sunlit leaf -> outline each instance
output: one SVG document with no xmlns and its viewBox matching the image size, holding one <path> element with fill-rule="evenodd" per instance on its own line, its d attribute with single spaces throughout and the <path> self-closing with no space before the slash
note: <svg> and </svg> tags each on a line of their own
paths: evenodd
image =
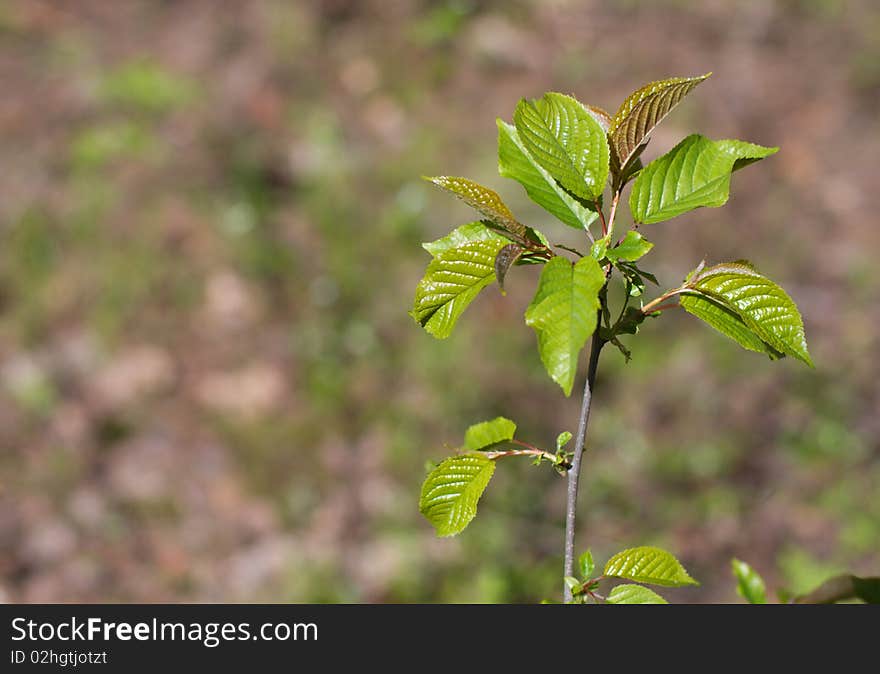
<svg viewBox="0 0 880 674">
<path fill-rule="evenodd" d="M 557 451 L 561 451 L 571 440 L 573 436 L 571 432 L 567 431 L 563 431 L 557 436 L 556 443 Z"/>
<path fill-rule="evenodd" d="M 604 237 L 596 239 L 591 246 L 590 251 L 590 255 L 598 261 L 604 259 L 607 252 L 609 241 L 609 234 Z"/>
<path fill-rule="evenodd" d="M 501 241 L 506 245 L 510 240 L 480 221 L 476 221 L 459 226 L 449 234 L 435 241 L 422 243 L 423 248 L 435 257 L 446 250 L 461 247 L 468 243 L 492 239 Z"/>
<path fill-rule="evenodd" d="M 564 576 L 564 582 L 567 587 L 574 592 L 580 588 L 583 582 L 572 576 Z"/>
<path fill-rule="evenodd" d="M 551 175 L 531 157 L 519 138 L 515 127 L 497 119 L 498 129 L 499 172 L 501 176 L 513 179 L 521 184 L 530 198 L 565 224 L 577 229 L 586 229 L 599 216 L 595 210 L 589 210 L 563 189 Z"/>
<path fill-rule="evenodd" d="M 517 241 L 524 243 L 529 240 L 528 229 L 516 219 L 497 193 L 489 188 L 468 179 L 460 177 L 440 176 L 425 178 L 430 182 L 452 193 L 511 235 Z"/>
<path fill-rule="evenodd" d="M 611 577 L 623 578 L 637 582 L 665 586 L 675 587 L 699 584 L 687 572 L 677 559 L 672 555 L 664 550 L 655 547 L 645 546 L 625 550 L 613 556 L 606 564 L 604 571 L 604 575 Z"/>
<path fill-rule="evenodd" d="M 727 307 L 723 302 L 707 296 L 696 294 L 683 294 L 680 298 L 680 304 L 685 310 L 703 321 L 718 331 L 732 339 L 748 350 L 766 354 L 772 361 L 785 356 L 759 338 L 735 311 Z"/>
<path fill-rule="evenodd" d="M 630 229 L 625 236 L 623 241 L 618 245 L 613 248 L 607 249 L 604 256 L 610 261 L 614 262 L 619 261 L 627 261 L 632 262 L 638 260 L 650 251 L 655 245 L 646 239 L 638 232 Z"/>
<path fill-rule="evenodd" d="M 589 201 L 595 201 L 603 192 L 608 177 L 608 146 L 605 133 L 599 124 L 580 102 L 569 96 L 552 92 L 539 99 L 532 100 L 522 99 L 516 108 L 514 122 L 521 142 L 531 157 L 565 188 L 576 196 Z"/>
<path fill-rule="evenodd" d="M 542 272 L 536 293 L 525 314 L 526 323 L 537 331 L 539 351 L 543 363 L 550 377 L 561 386 L 566 395 L 570 395 L 576 373 L 579 354 L 586 341 L 595 330 L 597 321 L 597 312 L 600 306 L 598 294 L 605 281 L 605 275 L 595 259 L 588 256 L 573 264 L 566 258 L 558 256 L 549 261 Z"/>
<path fill-rule="evenodd" d="M 761 576 L 748 564 L 738 559 L 732 559 L 732 566 L 733 573 L 737 581 L 737 593 L 751 604 L 767 604 L 765 584 Z"/>
<path fill-rule="evenodd" d="M 682 296 L 684 308 L 737 341 L 746 348 L 764 351 L 774 358 L 780 354 L 787 354 L 813 366 L 808 350 L 801 316 L 794 302 L 782 288 L 758 272 L 748 263 L 741 261 L 701 268 L 686 281 L 688 289 Z M 709 299 L 730 311 L 725 313 L 705 302 L 693 302 L 688 297 L 696 294 Z M 771 348 L 760 348 L 754 338 L 746 335 L 743 326 L 747 327 L 754 337 Z M 733 320 L 729 312 L 733 312 L 742 320 L 742 327 Z"/>
<path fill-rule="evenodd" d="M 584 579 L 589 579 L 595 569 L 595 565 L 591 550 L 588 549 L 579 556 L 579 568 Z"/>
<path fill-rule="evenodd" d="M 516 429 L 516 423 L 504 417 L 498 417 L 492 420 L 472 425 L 467 429 L 464 440 L 464 448 L 473 451 L 485 449 L 499 443 L 511 440 L 514 436 Z"/>
<path fill-rule="evenodd" d="M 701 135 L 695 134 L 687 137 L 666 154 L 654 160 L 639 173 L 633 185 L 629 201 L 631 211 L 636 222 L 648 224 L 664 221 L 700 207 L 718 207 L 728 202 L 731 174 L 737 168 L 774 154 L 779 148 L 771 148 L 734 140 L 713 141 Z"/>
<path fill-rule="evenodd" d="M 652 131 L 690 91 L 712 74 L 708 73 L 697 77 L 676 77 L 650 83 L 631 94 L 623 103 L 615 114 L 607 130 L 610 143 L 612 170 L 619 176 L 626 171 L 646 145 Z"/>
<path fill-rule="evenodd" d="M 495 471 L 495 461 L 477 454 L 467 454 L 446 458 L 434 470 L 430 472 L 422 486 L 419 505 L 420 511 L 434 526 L 439 537 L 452 536 L 462 531 L 476 515 L 478 501 Z"/>
<path fill-rule="evenodd" d="M 413 310 L 409 313 L 428 332 L 439 339 L 448 337 L 460 315 L 481 290 L 495 280 L 494 264 L 497 253 L 506 244 L 505 240 L 487 239 L 466 244 L 460 247 L 446 250 L 437 255 L 428 266 L 424 277 L 417 286 Z"/>
<path fill-rule="evenodd" d="M 627 584 L 622 584 L 616 586 L 609 594 L 606 599 L 607 603 L 612 604 L 669 604 L 666 600 L 652 590 L 641 585 Z"/>
</svg>

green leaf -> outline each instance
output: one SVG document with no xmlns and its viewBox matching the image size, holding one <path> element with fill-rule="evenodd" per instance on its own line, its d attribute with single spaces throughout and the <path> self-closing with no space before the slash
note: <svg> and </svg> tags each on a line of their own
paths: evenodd
<svg viewBox="0 0 880 674">
<path fill-rule="evenodd" d="M 563 431 L 557 437 L 556 442 L 557 452 L 561 451 L 570 441 L 573 437 L 571 432 Z"/>
<path fill-rule="evenodd" d="M 651 132 L 691 90 L 712 74 L 708 73 L 697 77 L 676 77 L 650 83 L 631 94 L 623 103 L 615 114 L 607 130 L 610 143 L 612 169 L 618 177 L 631 172 L 627 171 L 648 142 Z"/>
<path fill-rule="evenodd" d="M 461 247 L 474 241 L 497 240 L 507 244 L 510 240 L 480 221 L 476 221 L 459 226 L 449 234 L 435 241 L 422 243 L 422 247 L 434 257 L 447 250 Z"/>
<path fill-rule="evenodd" d="M 501 248 L 497 254 L 495 259 L 494 266 L 495 273 L 499 286 L 504 294 L 504 280 L 509 269 L 521 256 L 524 250 L 519 244 L 511 243 Z"/>
<path fill-rule="evenodd" d="M 598 212 L 586 208 L 560 186 L 550 173 L 537 163 L 523 146 L 515 127 L 498 119 L 499 172 L 501 176 L 513 179 L 521 184 L 530 198 L 565 224 L 577 229 L 588 229 L 590 225 L 598 216 Z"/>
<path fill-rule="evenodd" d="M 441 176 L 437 177 L 426 177 L 425 179 L 442 188 L 454 194 L 506 232 L 516 241 L 525 244 L 531 240 L 527 227 L 516 220 L 514 216 L 498 194 L 489 188 L 468 179 L 460 177 Z"/>
<path fill-rule="evenodd" d="M 600 306 L 598 295 L 605 281 L 605 276 L 596 260 L 591 257 L 584 257 L 574 265 L 566 258 L 558 256 L 551 259 L 542 271 L 537 291 L 525 314 L 526 324 L 537 331 L 539 351 L 544 365 L 551 378 L 561 386 L 566 396 L 570 395 L 576 373 L 579 354 L 586 341 L 595 330 L 597 321 L 597 312 Z"/>
<path fill-rule="evenodd" d="M 625 261 L 633 262 L 641 258 L 653 248 L 654 244 L 645 239 L 640 233 L 630 229 L 619 245 L 606 251 L 605 255 L 610 262 Z"/>
<path fill-rule="evenodd" d="M 514 436 L 516 429 L 516 423 L 502 416 L 470 426 L 465 433 L 464 448 L 471 451 L 482 450 L 502 442 L 510 441 Z"/>
<path fill-rule="evenodd" d="M 570 590 L 574 591 L 579 588 L 583 584 L 580 580 L 574 577 L 570 576 L 565 576 L 564 581 L 566 585 Z"/>
<path fill-rule="evenodd" d="M 565 188 L 577 197 L 594 202 L 603 192 L 608 174 L 609 151 L 605 133 L 600 125 L 578 100 L 566 95 L 550 92 L 540 99 L 530 100 L 522 99 L 516 108 L 514 121 L 519 137 L 530 156 Z"/>
<path fill-rule="evenodd" d="M 608 248 L 609 238 L 607 234 L 606 236 L 595 240 L 591 246 L 590 253 L 591 256 L 598 261 L 603 260 L 606 256 Z"/>
<path fill-rule="evenodd" d="M 633 185 L 629 201 L 631 211 L 636 222 L 648 224 L 664 221 L 700 207 L 720 207 L 728 201 L 731 174 L 737 168 L 774 154 L 779 148 L 770 148 L 735 140 L 713 141 L 701 135 L 694 134 L 687 137 L 666 154 L 654 160 L 639 173 Z"/>
<path fill-rule="evenodd" d="M 629 295 L 635 297 L 642 295 L 646 287 L 646 281 L 658 286 L 658 281 L 654 275 L 641 269 L 634 263 L 619 260 L 614 263 L 616 268 L 619 270 L 626 280 L 629 288 Z"/>
<path fill-rule="evenodd" d="M 435 257 L 428 266 L 424 277 L 417 286 L 413 309 L 409 314 L 431 334 L 439 339 L 448 338 L 459 317 L 481 289 L 492 283 L 495 279 L 494 264 L 497 253 L 506 244 L 504 240 L 490 239 L 469 243 L 457 248 L 445 250 Z"/>
<path fill-rule="evenodd" d="M 808 350 L 801 316 L 795 304 L 783 289 L 758 272 L 748 262 L 739 261 L 696 270 L 687 282 L 687 290 L 681 295 L 684 308 L 737 341 L 746 348 L 763 351 L 774 357 L 784 354 L 794 357 L 813 367 Z M 737 324 L 731 317 L 706 303 L 695 303 L 689 298 L 695 294 L 711 300 L 732 312 L 741 319 L 742 325 Z M 764 343 L 764 349 L 759 349 L 754 337 Z M 743 326 L 752 333 L 753 337 L 746 336 Z"/>
<path fill-rule="evenodd" d="M 676 558 L 668 552 L 656 547 L 645 546 L 625 550 L 613 556 L 606 564 L 604 571 L 604 575 L 611 577 L 623 578 L 641 583 L 665 586 L 676 587 L 699 584 L 687 572 Z"/>
<path fill-rule="evenodd" d="M 589 579 L 594 570 L 595 565 L 591 550 L 587 549 L 579 558 L 579 566 L 583 579 Z"/>
<path fill-rule="evenodd" d="M 704 295 L 696 294 L 683 294 L 680 298 L 680 304 L 682 308 L 741 345 L 744 349 L 766 354 L 772 361 L 781 358 L 785 355 L 764 342 L 751 330 L 737 313 L 719 301 Z"/>
<path fill-rule="evenodd" d="M 737 559 L 732 559 L 732 566 L 733 573 L 737 581 L 737 593 L 751 604 L 767 604 L 765 584 L 762 578 L 749 564 Z"/>
<path fill-rule="evenodd" d="M 640 585 L 628 584 L 622 584 L 616 586 L 606 598 L 607 603 L 612 604 L 669 604 L 665 599 L 650 589 Z"/>
<path fill-rule="evenodd" d="M 495 461 L 477 454 L 468 454 L 446 458 L 427 477 L 422 486 L 419 505 L 420 512 L 434 525 L 437 535 L 442 537 L 455 535 L 462 531 L 476 515 L 477 503 L 493 474 L 495 469 Z"/>
</svg>

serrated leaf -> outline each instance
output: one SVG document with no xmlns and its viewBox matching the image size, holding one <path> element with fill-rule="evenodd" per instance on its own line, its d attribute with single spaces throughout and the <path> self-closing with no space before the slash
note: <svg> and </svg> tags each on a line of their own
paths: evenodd
<svg viewBox="0 0 880 674">
<path fill-rule="evenodd" d="M 631 94 L 623 103 L 613 117 L 608 129 L 608 136 L 610 143 L 612 169 L 616 175 L 631 174 L 628 170 L 645 146 L 653 130 L 690 91 L 712 74 L 708 73 L 697 77 L 676 77 L 650 83 Z"/>
<path fill-rule="evenodd" d="M 578 197 L 590 201 L 595 201 L 603 192 L 608 174 L 609 151 L 605 133 L 600 125 L 578 100 L 566 95 L 551 92 L 538 99 L 532 100 L 522 99 L 516 108 L 514 121 L 518 135 L 530 156 L 566 189 Z"/>
<path fill-rule="evenodd" d="M 749 564 L 737 559 L 732 559 L 732 566 L 733 573 L 737 581 L 737 593 L 751 604 L 767 604 L 765 583 L 762 578 Z"/>
<path fill-rule="evenodd" d="M 477 454 L 468 454 L 447 458 L 428 475 L 422 486 L 419 504 L 420 511 L 434 526 L 438 536 L 443 537 L 455 535 L 461 532 L 476 515 L 478 501 L 495 471 L 495 461 Z"/>
<path fill-rule="evenodd" d="M 595 565 L 591 550 L 588 549 L 579 556 L 579 568 L 584 579 L 589 579 L 595 569 Z"/>
<path fill-rule="evenodd" d="M 497 418 L 470 426 L 465 433 L 464 448 L 473 451 L 485 449 L 499 443 L 511 440 L 514 436 L 517 427 L 514 421 L 502 417 Z"/>
<path fill-rule="evenodd" d="M 783 354 L 761 340 L 745 323 L 737 313 L 720 302 L 704 295 L 696 294 L 683 294 L 680 298 L 680 304 L 685 310 L 703 321 L 713 328 L 737 342 L 745 349 L 765 354 L 772 360 L 783 358 Z"/>
<path fill-rule="evenodd" d="M 498 128 L 499 172 L 502 177 L 514 179 L 521 184 L 532 201 L 545 209 L 565 224 L 577 229 L 588 229 L 598 216 L 596 210 L 589 210 L 563 189 L 551 175 L 535 161 L 522 144 L 515 127 L 497 119 Z"/>
<path fill-rule="evenodd" d="M 610 604 L 669 604 L 664 598 L 650 589 L 640 585 L 628 584 L 622 584 L 616 586 L 609 594 L 605 601 Z"/>
<path fill-rule="evenodd" d="M 555 216 L 565 224 L 576 229 L 587 229 L 600 215 L 594 210 L 588 209 L 566 191 L 562 187 L 544 168 L 537 163 L 523 146 L 515 127 L 498 119 L 498 172 L 505 178 L 511 178 L 522 185 L 531 200 Z"/>
<path fill-rule="evenodd" d="M 636 222 L 648 224 L 664 221 L 700 207 L 719 207 L 728 202 L 731 174 L 737 168 L 774 154 L 779 148 L 771 148 L 735 140 L 713 141 L 697 133 L 687 137 L 666 154 L 654 160 L 639 173 L 633 185 L 629 201 L 631 211 Z"/>
<path fill-rule="evenodd" d="M 417 286 L 413 309 L 410 313 L 417 322 L 436 338 L 441 339 L 448 337 L 461 314 L 481 290 L 495 280 L 494 264 L 497 253 L 507 243 L 503 240 L 488 239 L 481 241 L 475 241 L 460 247 L 446 250 L 437 255 L 428 266 L 424 277 Z"/>
<path fill-rule="evenodd" d="M 641 583 L 665 586 L 676 587 L 699 584 L 687 572 L 677 559 L 671 554 L 659 548 L 648 546 L 642 546 L 625 550 L 618 553 L 608 560 L 605 566 L 604 575 L 611 577 L 623 578 Z"/>
<path fill-rule="evenodd" d="M 504 280 L 509 269 L 521 256 L 523 252 L 523 248 L 514 242 L 501 248 L 497 254 L 495 259 L 494 266 L 495 274 L 500 288 L 504 293 Z"/>
<path fill-rule="evenodd" d="M 755 337 L 769 347 L 762 349 L 774 358 L 783 353 L 794 357 L 813 367 L 808 350 L 801 316 L 794 302 L 782 288 L 755 270 L 750 264 L 740 261 L 707 267 L 695 272 L 687 282 L 688 290 L 682 295 L 683 307 L 737 341 L 746 348 L 759 351 Z M 689 298 L 695 293 L 714 301 L 737 315 L 754 336 L 749 338 L 739 325 L 726 314 L 710 307 L 709 303 L 695 303 Z"/>
<path fill-rule="evenodd" d="M 501 241 L 506 245 L 510 240 L 480 221 L 476 221 L 459 226 L 449 234 L 435 241 L 422 243 L 422 247 L 434 257 L 447 250 L 460 247 L 472 242 L 492 239 Z"/>
<path fill-rule="evenodd" d="M 460 177 L 441 176 L 437 177 L 426 177 L 425 179 L 450 192 L 475 209 L 496 225 L 505 231 L 515 240 L 524 244 L 530 240 L 528 228 L 516 219 L 498 194 L 489 188 L 466 178 Z"/>
<path fill-rule="evenodd" d="M 562 388 L 566 395 L 570 395 L 576 373 L 579 354 L 586 341 L 595 330 L 597 321 L 597 312 L 600 306 L 598 294 L 605 281 L 605 276 L 596 260 L 586 256 L 573 265 L 567 258 L 556 256 L 549 261 L 542 272 L 536 293 L 525 314 L 526 324 L 535 329 L 538 337 L 538 346 L 542 361 L 548 373 Z"/>
<path fill-rule="evenodd" d="M 613 262 L 620 261 L 626 261 L 633 262 L 639 259 L 649 252 L 655 245 L 646 239 L 640 233 L 633 230 L 629 230 L 621 243 L 613 248 L 607 250 L 605 256 L 608 260 Z"/>
</svg>

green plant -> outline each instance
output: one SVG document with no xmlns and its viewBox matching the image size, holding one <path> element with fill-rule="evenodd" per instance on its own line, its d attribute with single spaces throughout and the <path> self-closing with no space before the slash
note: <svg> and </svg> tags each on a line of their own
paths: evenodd
<svg viewBox="0 0 880 674">
<path fill-rule="evenodd" d="M 571 452 L 564 450 L 573 435 L 560 433 L 554 453 L 515 438 L 516 424 L 502 417 L 470 427 L 460 452 L 444 460 L 429 473 L 421 489 L 420 509 L 442 537 L 460 533 L 476 514 L 477 503 L 501 458 L 530 456 L 536 464 L 548 463 L 568 478 L 564 555 L 565 601 L 590 597 L 595 578 L 572 582 L 575 562 L 574 539 L 579 476 L 600 352 L 607 343 L 617 347 L 628 362 L 632 354 L 620 338 L 638 333 L 642 323 L 678 305 L 745 348 L 775 359 L 788 355 L 812 367 L 800 313 L 787 293 L 744 260 L 709 265 L 702 261 L 679 285 L 644 303 L 641 299 L 649 284 L 658 284 L 655 276 L 642 267 L 642 259 L 653 247 L 640 230 L 701 207 L 719 207 L 728 201 L 731 175 L 740 168 L 774 154 L 777 149 L 736 140 L 711 140 L 695 133 L 644 167 L 640 158 L 656 125 L 708 75 L 651 82 L 628 97 L 614 115 L 559 93 L 547 93 L 541 99 L 519 101 L 512 125 L 498 120 L 499 172 L 521 184 L 530 198 L 563 223 L 583 233 L 586 249 L 551 244 L 543 233 L 518 221 L 495 191 L 462 177 L 427 178 L 479 211 L 482 219 L 460 226 L 443 238 L 423 245 L 433 258 L 417 288 L 411 316 L 432 335 L 441 339 L 449 337 L 459 317 L 481 290 L 496 281 L 503 292 L 504 279 L 513 266 L 543 265 L 535 295 L 525 312 L 525 323 L 536 331 L 540 357 L 550 377 L 570 396 L 582 350 L 591 342 L 579 423 Z M 620 226 L 624 190 L 631 182 L 628 202 L 633 222 L 625 229 Z M 622 299 L 615 304 L 609 289 L 612 282 L 622 286 Z"/>
</svg>

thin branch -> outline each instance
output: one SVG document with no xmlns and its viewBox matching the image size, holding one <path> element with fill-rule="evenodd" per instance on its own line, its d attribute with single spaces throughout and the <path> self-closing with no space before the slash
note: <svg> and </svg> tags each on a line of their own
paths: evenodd
<svg viewBox="0 0 880 674">
<path fill-rule="evenodd" d="M 547 460 L 552 462 L 557 459 L 556 455 L 550 453 L 543 450 L 542 449 L 515 449 L 491 451 L 487 451 L 480 453 L 490 460 L 495 460 L 501 458 L 516 456 L 539 456 Z"/>
<path fill-rule="evenodd" d="M 688 288 L 681 287 L 669 291 L 657 298 L 656 298 L 641 308 L 642 313 L 646 315 L 658 310 L 660 305 L 669 298 L 686 291 Z M 666 309 L 670 307 L 662 307 Z"/>
<path fill-rule="evenodd" d="M 655 312 L 668 310 L 678 308 L 681 306 L 679 303 L 672 302 L 667 304 L 662 304 L 658 306 L 654 307 L 649 311 L 643 311 L 646 315 L 650 313 L 655 313 Z"/>
<path fill-rule="evenodd" d="M 602 233 L 603 237 L 607 235 L 608 229 L 607 223 L 605 217 L 603 210 L 597 201 L 595 204 L 596 208 L 600 221 L 602 229 Z"/>
<path fill-rule="evenodd" d="M 615 191 L 612 199 L 612 203 L 610 209 L 608 221 L 608 231 L 613 232 L 615 221 L 616 213 L 619 201 L 620 195 L 620 191 Z"/>
<path fill-rule="evenodd" d="M 576 512 L 580 470 L 592 400 L 592 392 L 595 382 L 598 361 L 600 352 L 605 343 L 599 335 L 598 323 L 601 318 L 601 312 L 597 319 L 597 328 L 593 335 L 590 351 L 589 363 L 582 403 L 578 429 L 572 462 L 572 467 L 568 474 L 568 482 L 566 512 L 566 524 L 564 550 L 564 577 L 572 576 L 574 572 L 575 551 L 574 544 Z M 567 603 L 572 601 L 573 596 L 570 588 L 566 585 L 564 589 L 564 601 Z"/>
</svg>

